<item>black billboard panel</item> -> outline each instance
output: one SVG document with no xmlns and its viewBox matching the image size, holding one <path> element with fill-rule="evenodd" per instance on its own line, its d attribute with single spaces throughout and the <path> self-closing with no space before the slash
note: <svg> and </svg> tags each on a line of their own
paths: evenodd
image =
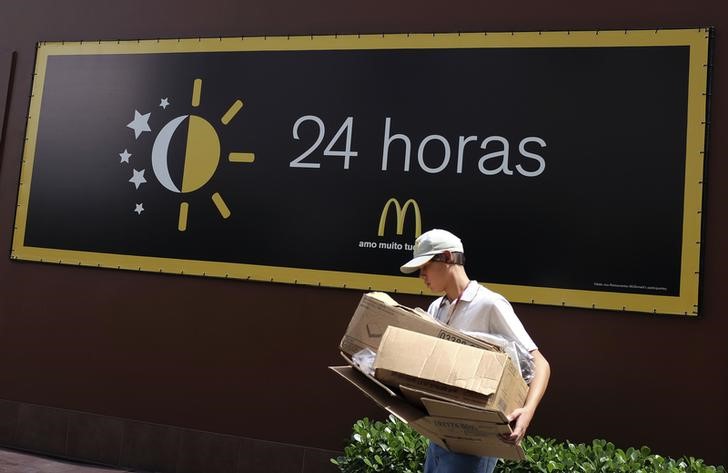
<svg viewBox="0 0 728 473">
<path fill-rule="evenodd" d="M 696 315 L 706 106 L 708 31 L 686 30 L 239 38 L 81 43 L 44 43 L 39 45 L 12 254 L 12 258 L 115 268 L 417 293 L 425 290 L 419 279 L 400 275 L 398 267 L 410 257 L 414 238 L 429 228 L 446 228 L 463 238 L 469 275 L 506 295 L 511 301 Z"/>
</svg>

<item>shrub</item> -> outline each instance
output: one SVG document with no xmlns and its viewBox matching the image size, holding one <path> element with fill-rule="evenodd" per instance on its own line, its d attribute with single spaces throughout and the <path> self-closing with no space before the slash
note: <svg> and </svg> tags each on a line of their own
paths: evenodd
<svg viewBox="0 0 728 473">
<path fill-rule="evenodd" d="M 595 440 L 590 444 L 575 444 L 568 441 L 560 443 L 553 439 L 527 436 L 521 443 L 527 460 L 520 462 L 500 460 L 496 468 L 496 473 L 560 473 L 565 472 L 598 473 L 726 473 L 725 467 L 705 465 L 702 460 L 687 456 L 676 460 L 651 453 L 650 449 L 646 447 L 623 450 L 604 440 Z M 391 415 L 385 422 L 373 422 L 366 418 L 355 422 L 350 443 L 345 447 L 343 455 L 331 460 L 344 473 L 368 473 L 372 472 L 395 473 L 422 473 L 428 441 Z"/>
<path fill-rule="evenodd" d="M 359 420 L 354 424 L 351 442 L 344 448 L 344 455 L 332 460 L 339 468 L 342 473 L 357 473 L 372 472 L 395 473 L 422 473 L 425 454 L 428 444 L 428 440 L 412 430 L 408 425 L 391 416 L 384 422 L 372 422 L 367 418 Z"/>
<path fill-rule="evenodd" d="M 705 465 L 702 460 L 687 456 L 676 460 L 651 453 L 648 447 L 623 449 L 616 448 L 613 443 L 602 440 L 593 440 L 591 444 L 575 444 L 568 441 L 560 443 L 552 439 L 537 437 L 525 437 L 522 444 L 526 458 L 524 462 L 504 461 L 499 462 L 496 471 L 501 473 L 542 472 L 546 473 L 557 472 L 578 472 L 589 473 L 593 472 L 626 473 L 726 473 L 725 467 Z"/>
</svg>

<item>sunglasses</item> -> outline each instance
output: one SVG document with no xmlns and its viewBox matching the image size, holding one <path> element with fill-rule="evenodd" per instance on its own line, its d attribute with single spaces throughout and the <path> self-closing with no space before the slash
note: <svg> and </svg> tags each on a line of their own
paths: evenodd
<svg viewBox="0 0 728 473">
<path fill-rule="evenodd" d="M 463 253 L 456 252 L 452 252 L 448 254 L 446 253 L 441 253 L 434 256 L 430 261 L 441 262 L 449 264 L 456 264 L 463 265 L 465 260 Z"/>
</svg>

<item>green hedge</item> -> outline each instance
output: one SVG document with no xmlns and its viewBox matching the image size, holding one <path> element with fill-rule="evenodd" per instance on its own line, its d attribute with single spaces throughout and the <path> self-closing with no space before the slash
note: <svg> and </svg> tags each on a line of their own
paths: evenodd
<svg viewBox="0 0 728 473">
<path fill-rule="evenodd" d="M 520 462 L 500 461 L 495 469 L 496 473 L 545 472 L 656 473 L 726 473 L 725 467 L 705 465 L 702 460 L 684 456 L 676 460 L 654 454 L 646 447 L 623 450 L 604 440 L 595 440 L 590 444 L 575 444 L 568 441 L 561 443 L 556 440 L 529 436 L 523 440 L 522 444 L 527 460 Z M 330 460 L 344 473 L 367 473 L 371 472 L 394 473 L 421 473 L 428 441 L 404 424 L 391 416 L 386 422 L 373 422 L 366 418 L 354 423 L 352 436 L 342 455 Z"/>
</svg>

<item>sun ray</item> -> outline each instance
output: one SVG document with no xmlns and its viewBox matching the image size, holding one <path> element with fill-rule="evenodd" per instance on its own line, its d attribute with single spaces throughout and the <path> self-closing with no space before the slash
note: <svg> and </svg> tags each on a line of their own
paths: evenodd
<svg viewBox="0 0 728 473">
<path fill-rule="evenodd" d="M 200 102 L 202 85 L 202 79 L 198 79 L 200 78 L 194 80 L 193 87 L 192 106 L 195 107 L 199 106 Z"/>
<path fill-rule="evenodd" d="M 243 102 L 238 99 L 232 104 L 226 112 L 221 119 L 221 122 L 225 125 L 227 125 L 243 107 Z"/>
<path fill-rule="evenodd" d="M 229 209 L 219 193 L 215 192 L 212 196 L 212 199 L 219 212 L 224 219 L 230 218 L 231 213 Z"/>
<path fill-rule="evenodd" d="M 255 157 L 254 153 L 236 152 L 231 152 L 228 157 L 229 161 L 233 163 L 252 163 L 255 161 Z"/>
<path fill-rule="evenodd" d="M 187 221 L 189 206 L 188 202 L 181 202 L 180 207 L 178 225 L 178 231 L 186 231 L 187 225 Z"/>
</svg>

